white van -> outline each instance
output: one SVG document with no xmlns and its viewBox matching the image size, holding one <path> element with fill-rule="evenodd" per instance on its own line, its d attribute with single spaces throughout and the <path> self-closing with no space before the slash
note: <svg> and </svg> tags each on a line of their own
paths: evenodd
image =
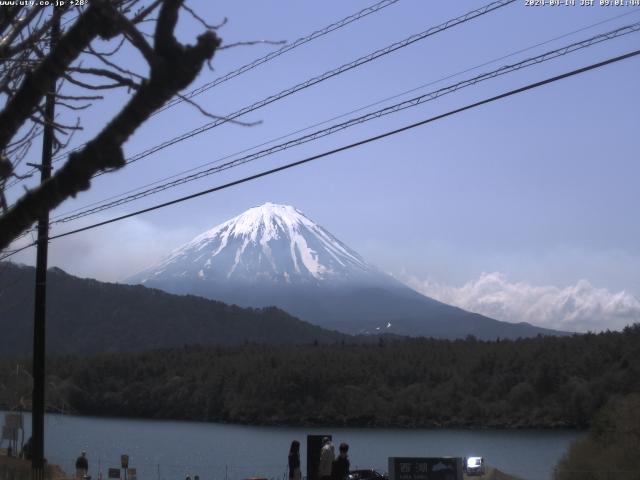
<svg viewBox="0 0 640 480">
<path fill-rule="evenodd" d="M 485 471 L 484 457 L 467 457 L 465 464 L 465 468 L 467 476 L 479 475 L 477 476 L 484 475 Z"/>
</svg>

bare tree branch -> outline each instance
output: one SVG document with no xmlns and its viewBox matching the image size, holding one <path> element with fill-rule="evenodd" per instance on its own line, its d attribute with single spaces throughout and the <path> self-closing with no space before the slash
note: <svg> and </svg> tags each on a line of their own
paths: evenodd
<svg viewBox="0 0 640 480">
<path fill-rule="evenodd" d="M 128 79 L 118 76 L 116 83 L 106 84 L 102 84 L 96 85 L 87 83 L 72 77 L 71 75 L 65 74 L 62 76 L 68 81 L 73 84 L 84 88 L 90 90 L 102 90 L 126 87 L 129 88 L 137 89 L 139 85 L 132 81 Z M 105 76 L 111 78 L 116 75 L 109 72 L 110 76 L 105 74 L 100 76 Z"/>
<path fill-rule="evenodd" d="M 249 122 L 245 122 L 234 119 L 230 119 L 226 117 L 213 114 L 209 112 L 202 107 L 197 103 L 189 98 L 179 93 L 175 95 L 180 98 L 185 102 L 189 104 L 195 108 L 203 115 L 209 118 L 216 120 L 225 120 L 233 124 L 250 127 L 258 125 L 262 123 L 262 121 Z"/>
<path fill-rule="evenodd" d="M 154 49 L 161 57 L 169 57 L 173 56 L 181 49 L 181 45 L 178 43 L 173 35 L 174 30 L 178 20 L 178 13 L 183 0 L 165 0 L 161 7 L 155 30 L 154 41 Z"/>
<path fill-rule="evenodd" d="M 65 142 L 60 142 L 56 140 L 57 145 L 55 147 L 52 155 L 54 156 L 58 154 L 61 150 L 65 149 L 68 147 L 76 132 L 80 130 L 80 128 L 76 128 L 71 130 Z M 80 119 L 78 118 L 76 122 L 76 127 L 80 127 Z"/>
<path fill-rule="evenodd" d="M 104 53 L 95 51 L 90 45 L 88 49 L 88 53 L 89 52 L 102 63 L 125 75 L 142 79 L 146 78 L 130 70 L 124 68 L 111 61 L 106 58 L 108 55 Z M 123 42 L 126 37 L 123 36 Z"/>
<path fill-rule="evenodd" d="M 182 8 L 185 10 L 197 21 L 207 29 L 212 30 L 216 30 L 224 26 L 228 22 L 228 18 L 224 17 L 221 23 L 216 25 L 209 24 L 200 16 L 192 9 L 187 5 L 183 3 Z"/>
<path fill-rule="evenodd" d="M 124 29 L 124 33 L 126 37 L 140 52 L 150 66 L 156 61 L 154 49 L 149 44 L 142 33 L 138 30 L 124 17 L 119 17 L 118 21 Z"/>
<path fill-rule="evenodd" d="M 64 102 L 58 100 L 57 102 L 56 100 L 56 106 L 60 106 L 67 109 L 75 111 L 79 111 L 84 110 L 92 106 L 92 104 L 91 103 L 87 103 L 80 105 L 72 105 L 68 103 Z"/>
<path fill-rule="evenodd" d="M 29 9 L 27 15 L 18 19 L 18 21 L 13 24 L 13 30 L 10 32 L 0 40 L 0 58 L 8 56 L 8 48 L 18 36 L 22 33 L 23 29 L 27 27 L 33 19 L 44 7 L 39 5 L 36 5 Z"/>
<path fill-rule="evenodd" d="M 88 52 L 93 54 L 97 56 L 106 57 L 112 56 L 119 52 L 126 39 L 126 37 L 122 37 L 119 41 L 115 48 L 113 50 L 106 52 L 99 52 L 94 49 L 91 45 L 88 45 L 87 50 Z"/>
<path fill-rule="evenodd" d="M 0 36 L 13 24 L 15 19 L 19 13 L 22 7 L 18 5 L 14 5 L 0 10 Z"/>
<path fill-rule="evenodd" d="M 56 94 L 56 99 L 67 100 L 76 100 L 80 101 L 87 100 L 87 101 L 92 100 L 100 100 L 104 99 L 104 97 L 100 95 L 69 95 L 59 94 L 60 93 Z"/>
<path fill-rule="evenodd" d="M 146 19 L 146 17 L 156 9 L 161 4 L 162 0 L 154 0 L 148 7 L 142 10 L 131 19 L 131 23 L 136 24 Z"/>
<path fill-rule="evenodd" d="M 47 92 L 46 86 L 61 75 L 95 37 L 100 36 L 109 38 L 117 33 L 113 28 L 114 10 L 108 0 L 94 0 L 67 33 L 61 37 L 56 48 L 43 60 L 35 70 L 26 76 L 20 88 L 7 104 L 0 114 L 0 149 L 4 148 L 20 127 L 29 117 L 36 106 Z"/>
<path fill-rule="evenodd" d="M 8 57 L 17 53 L 25 49 L 33 47 L 36 41 L 43 38 L 44 34 L 50 30 L 52 24 L 56 18 L 61 16 L 61 11 L 55 11 L 49 20 L 45 22 L 37 28 L 30 31 L 28 35 L 21 39 L 20 43 L 13 45 L 7 44 L 4 49 L 0 50 L 0 56 L 4 56 Z M 44 9 L 41 9 L 40 15 L 44 14 Z"/>
<path fill-rule="evenodd" d="M 70 154 L 66 163 L 47 181 L 24 195 L 0 219 L 0 250 L 5 248 L 22 232 L 30 227 L 40 215 L 54 208 L 67 199 L 89 188 L 92 176 L 99 171 L 119 169 L 125 165 L 122 146 L 141 124 L 178 92 L 188 86 L 201 70 L 205 62 L 212 58 L 221 41 L 214 32 L 208 31 L 198 37 L 195 46 L 183 46 L 175 38 L 173 34 L 182 0 L 163 0 L 154 36 L 154 57 L 148 81 L 144 82 L 123 108 L 96 137 L 79 150 Z M 62 62 L 57 72 L 61 75 L 69 65 L 71 59 L 77 57 L 77 52 L 86 48 L 89 34 L 85 33 L 80 39 L 85 41 L 73 47 L 66 44 L 66 48 L 73 48 L 73 53 L 64 55 L 57 52 L 59 45 L 44 62 L 50 61 L 49 57 L 60 58 Z M 80 18 L 79 23 L 96 4 L 94 2 Z M 0 145 L 5 144 L 1 140 L 12 137 L 13 133 L 0 138 Z M 5 120 L 5 124 L 12 128 L 14 122 Z M 0 115 L 0 130 L 3 124 L 3 111 Z M 116 24 L 121 22 L 116 18 Z"/>
</svg>

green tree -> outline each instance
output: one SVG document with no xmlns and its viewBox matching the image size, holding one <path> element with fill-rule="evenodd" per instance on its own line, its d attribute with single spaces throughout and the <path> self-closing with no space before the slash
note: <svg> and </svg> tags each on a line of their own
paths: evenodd
<svg viewBox="0 0 640 480">
<path fill-rule="evenodd" d="M 637 480 L 640 475 L 640 394 L 635 393 L 624 397 L 614 397 L 598 413 L 587 436 L 573 443 L 567 452 L 557 465 L 554 476 L 555 480 L 591 479 L 598 480 L 612 479 L 621 480 Z"/>
</svg>

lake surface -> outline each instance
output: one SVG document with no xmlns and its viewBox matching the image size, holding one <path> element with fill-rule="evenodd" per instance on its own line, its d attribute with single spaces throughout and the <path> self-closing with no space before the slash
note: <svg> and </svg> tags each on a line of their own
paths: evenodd
<svg viewBox="0 0 640 480">
<path fill-rule="evenodd" d="M 584 434 L 569 430 L 519 430 L 515 431 L 446 429 L 442 430 L 414 429 L 377 429 L 261 427 L 176 421 L 135 420 L 47 414 L 45 422 L 45 455 L 49 462 L 60 465 L 66 472 L 72 472 L 75 460 L 81 450 L 87 450 L 92 478 L 97 479 L 100 470 L 106 480 L 108 467 L 119 467 L 120 455 L 126 452 L 130 457 L 130 467 L 137 468 L 138 480 L 183 480 L 188 475 L 199 475 L 201 480 L 240 480 L 254 475 L 281 480 L 286 472 L 287 456 L 291 440 L 301 441 L 301 459 L 304 473 L 306 462 L 306 434 L 332 434 L 335 445 L 346 441 L 350 446 L 351 468 L 375 468 L 386 472 L 388 456 L 484 456 L 488 464 L 525 479 L 545 480 L 550 478 L 555 465 L 570 443 Z M 30 416 L 25 415 L 25 428 L 28 437 L 31 431 Z"/>
</svg>

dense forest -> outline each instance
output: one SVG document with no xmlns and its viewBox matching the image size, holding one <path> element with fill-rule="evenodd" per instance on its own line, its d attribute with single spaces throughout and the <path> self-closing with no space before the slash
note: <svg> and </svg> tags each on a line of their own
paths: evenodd
<svg viewBox="0 0 640 480">
<path fill-rule="evenodd" d="M 274 346 L 252 344 L 230 347 L 187 347 L 139 353 L 103 354 L 91 357 L 60 357 L 49 359 L 50 399 L 57 398 L 67 411 L 88 414 L 268 424 L 379 426 L 578 427 L 587 427 L 596 411 L 615 395 L 640 392 L 640 323 L 619 332 L 487 342 L 471 338 L 453 341 L 428 339 L 381 340 L 376 344 L 321 344 Z M 0 385 L 10 385 L 16 370 L 15 362 L 0 363 Z"/>
</svg>

